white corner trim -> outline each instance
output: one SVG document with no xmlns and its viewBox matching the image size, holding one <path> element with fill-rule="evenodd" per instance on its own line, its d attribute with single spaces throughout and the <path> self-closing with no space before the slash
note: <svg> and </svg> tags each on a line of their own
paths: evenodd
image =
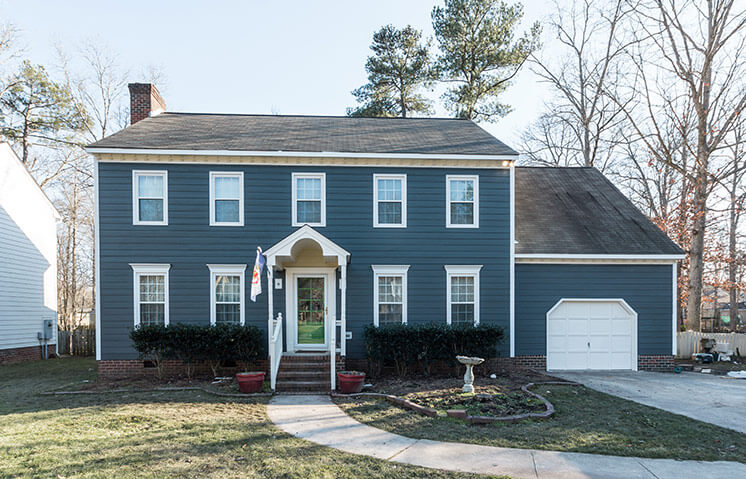
<svg viewBox="0 0 746 479">
<path fill-rule="evenodd" d="M 632 316 L 631 337 L 631 370 L 638 371 L 638 314 L 624 299 L 620 298 L 562 298 L 545 314 L 545 355 L 549 355 L 547 351 L 549 343 L 549 316 L 564 303 L 569 302 L 616 302 Z"/>
<path fill-rule="evenodd" d="M 408 200 L 407 195 L 407 174 L 373 174 L 373 226 L 376 228 L 407 228 L 407 204 Z M 395 179 L 401 181 L 401 200 L 382 200 L 382 201 L 395 203 L 396 202 L 401 203 L 401 223 L 379 223 L 379 213 L 378 208 L 379 204 L 378 191 L 378 179 Z"/>
<path fill-rule="evenodd" d="M 210 171 L 209 174 L 209 226 L 244 226 L 244 218 L 245 214 L 244 207 L 244 173 L 235 171 Z M 215 202 L 217 198 L 215 196 L 215 178 L 238 178 L 239 182 L 239 198 L 222 198 L 220 199 L 239 200 L 239 220 L 236 222 L 217 222 L 215 216 L 216 212 L 215 207 Z"/>
<path fill-rule="evenodd" d="M 510 186 L 509 191 L 510 213 L 510 232 L 509 241 L 510 261 L 509 268 L 510 270 L 509 287 L 509 353 L 511 358 L 515 357 L 515 265 L 515 175 L 515 168 L 510 168 Z"/>
<path fill-rule="evenodd" d="M 479 175 L 446 175 L 446 228 L 479 229 Z M 473 198 L 473 224 L 452 224 L 451 219 L 450 204 L 451 206 L 450 187 L 451 180 L 468 180 L 473 181 L 474 185 Z"/>
<path fill-rule="evenodd" d="M 120 154 L 143 155 L 172 155 L 195 156 L 238 156 L 318 158 L 354 158 L 377 159 L 425 159 L 448 160 L 491 160 L 504 161 L 512 163 L 518 159 L 518 155 L 472 155 L 448 154 L 385 153 L 338 152 L 330 151 L 324 152 L 286 151 L 218 150 L 162 149 L 109 148 L 89 147 L 85 151 L 92 154 Z"/>
<path fill-rule="evenodd" d="M 446 314 L 447 324 L 452 324 L 452 306 L 451 283 L 452 277 L 457 276 L 469 276 L 474 278 L 474 327 L 480 324 L 480 311 L 481 307 L 480 298 L 480 271 L 483 265 L 443 265 L 447 274 L 446 281 L 446 290 L 447 310 Z"/>
<path fill-rule="evenodd" d="M 216 323 L 216 277 L 219 275 L 224 275 L 239 276 L 240 302 L 239 308 L 240 316 L 240 324 L 242 327 L 245 323 L 245 276 L 246 264 L 206 264 L 210 272 L 210 323 L 213 327 Z M 272 291 L 270 288 L 270 295 Z"/>
<path fill-rule="evenodd" d="M 100 274 L 101 265 L 100 258 L 100 230 L 99 211 L 100 207 L 99 202 L 99 161 L 94 157 L 94 248 L 95 274 L 94 280 L 95 284 L 95 322 L 96 360 L 100 361 L 102 356 L 101 351 L 102 338 L 101 333 L 101 318 L 100 285 L 101 287 Z"/>
<path fill-rule="evenodd" d="M 134 318 L 134 328 L 139 327 L 141 323 L 140 312 L 140 301 L 139 278 L 143 275 L 160 275 L 164 276 L 164 325 L 168 326 L 170 321 L 169 310 L 170 297 L 169 286 L 170 280 L 169 278 L 170 264 L 142 263 L 129 263 L 133 271 L 133 296 Z"/>
<path fill-rule="evenodd" d="M 292 199 L 291 212 L 292 216 L 291 221 L 292 226 L 297 227 L 306 225 L 316 227 L 326 227 L 326 173 L 320 172 L 293 172 L 291 176 L 292 180 Z M 297 179 L 303 179 L 301 178 L 316 179 L 320 179 L 321 184 L 320 213 L 320 223 L 302 223 L 297 221 Z"/>
<path fill-rule="evenodd" d="M 379 278 L 383 276 L 397 276 L 402 278 L 402 324 L 407 324 L 408 296 L 408 271 L 411 265 L 371 265 L 374 275 L 373 288 L 374 310 L 374 326 L 379 327 L 379 293 L 378 289 L 379 283 Z"/>
<path fill-rule="evenodd" d="M 133 225 L 143 225 L 164 226 L 168 225 L 168 170 L 132 170 L 132 213 Z M 159 221 L 140 221 L 139 216 L 139 188 L 137 180 L 138 176 L 161 176 L 163 179 L 163 198 L 149 198 L 152 199 L 162 199 L 163 203 L 163 220 Z"/>
<path fill-rule="evenodd" d="M 678 351 L 677 339 L 678 335 L 678 277 L 678 264 L 673 262 L 672 267 L 672 338 L 672 355 L 677 357 Z"/>
</svg>

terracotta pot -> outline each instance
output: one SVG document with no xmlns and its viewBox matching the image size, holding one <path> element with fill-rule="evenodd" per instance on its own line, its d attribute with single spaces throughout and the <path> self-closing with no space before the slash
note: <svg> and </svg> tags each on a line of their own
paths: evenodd
<svg viewBox="0 0 746 479">
<path fill-rule="evenodd" d="M 236 376 L 238 382 L 239 388 L 242 393 L 255 393 L 261 391 L 264 380 L 265 372 L 245 372 L 243 373 L 237 373 Z"/>
<path fill-rule="evenodd" d="M 344 394 L 359 393 L 362 389 L 365 377 L 365 373 L 356 373 L 338 372 L 337 375 L 340 392 Z"/>
</svg>

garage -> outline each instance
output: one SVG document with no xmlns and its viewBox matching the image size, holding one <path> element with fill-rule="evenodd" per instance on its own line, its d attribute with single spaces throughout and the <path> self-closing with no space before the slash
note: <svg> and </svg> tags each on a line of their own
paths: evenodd
<svg viewBox="0 0 746 479">
<path fill-rule="evenodd" d="M 637 314 L 623 299 L 562 299 L 547 312 L 547 370 L 637 370 Z"/>
</svg>

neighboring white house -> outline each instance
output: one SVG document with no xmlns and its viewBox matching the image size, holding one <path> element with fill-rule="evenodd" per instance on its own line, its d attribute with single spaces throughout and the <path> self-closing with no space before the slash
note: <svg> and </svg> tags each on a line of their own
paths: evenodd
<svg viewBox="0 0 746 479">
<path fill-rule="evenodd" d="M 0 143 L 0 363 L 37 359 L 42 357 L 42 344 L 47 343 L 49 353 L 56 353 L 57 331 L 56 319 L 57 313 L 57 239 L 56 228 L 59 214 L 15 153 L 7 143 Z"/>
</svg>

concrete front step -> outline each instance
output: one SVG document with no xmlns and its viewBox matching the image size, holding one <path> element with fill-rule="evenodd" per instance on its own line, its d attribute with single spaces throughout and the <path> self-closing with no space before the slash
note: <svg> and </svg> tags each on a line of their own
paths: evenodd
<svg viewBox="0 0 746 479">
<path fill-rule="evenodd" d="M 278 381 L 276 387 L 277 391 L 283 392 L 286 391 L 296 391 L 319 392 L 325 392 L 327 393 L 331 391 L 329 379 L 325 380 L 317 380 L 301 381 L 297 380 L 293 381 Z"/>
<path fill-rule="evenodd" d="M 310 380 L 314 379 L 321 380 L 329 377 L 329 371 L 301 370 L 287 370 L 283 371 L 278 371 L 278 380 Z"/>
</svg>

